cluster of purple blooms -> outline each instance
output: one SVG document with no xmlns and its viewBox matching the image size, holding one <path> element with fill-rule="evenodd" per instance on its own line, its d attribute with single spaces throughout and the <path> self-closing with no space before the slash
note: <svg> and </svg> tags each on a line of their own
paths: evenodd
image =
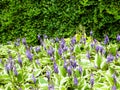
<svg viewBox="0 0 120 90">
<path fill-rule="evenodd" d="M 70 78 L 73 75 L 74 76 L 73 81 L 74 85 L 77 86 L 79 82 L 75 74 L 74 75 L 74 70 L 78 70 L 80 75 L 82 75 L 83 71 L 83 70 L 82 66 L 80 66 L 76 59 L 75 55 L 74 54 L 74 47 L 77 42 L 76 39 L 76 37 L 72 37 L 70 42 L 70 46 L 67 45 L 65 40 L 63 37 L 60 41 L 57 37 L 54 42 L 59 44 L 58 50 L 57 52 L 60 58 L 64 60 L 63 66 L 66 71 L 67 74 Z M 59 65 L 57 65 L 56 61 L 55 50 L 52 46 L 52 45 L 47 48 L 45 45 L 44 41 L 41 38 L 39 34 L 38 36 L 38 40 L 40 44 L 46 51 L 46 52 L 50 58 L 51 62 L 53 62 L 53 70 L 55 74 L 59 74 Z M 10 54 L 10 51 L 9 53 L 9 58 L 5 66 L 6 70 L 8 74 L 12 71 L 13 71 L 15 76 L 18 76 L 18 74 L 15 64 L 14 60 L 12 60 L 12 58 Z M 98 55 L 99 53 L 103 56 L 106 52 L 103 46 L 97 44 L 97 40 L 95 39 L 94 39 L 91 44 L 91 48 L 95 50 Z M 32 62 L 34 59 L 34 55 L 32 53 L 33 48 L 28 47 L 25 37 L 24 39 L 23 37 L 22 42 L 26 49 L 26 53 L 25 53 L 27 58 Z M 107 55 L 106 60 L 107 58 L 107 63 L 111 62 L 115 59 L 115 55 L 114 57 L 111 53 Z M 94 75 L 95 74 L 91 74 L 90 77 L 90 81 L 91 87 L 93 87 L 95 82 Z M 20 54 L 18 54 L 18 62 L 21 68 L 23 67 L 23 62 Z M 51 79 L 51 73 L 50 71 L 46 71 L 46 76 L 48 80 L 49 83 Z M 116 77 L 114 73 L 113 78 L 115 84 L 113 85 L 112 90 L 116 90 Z M 79 42 L 85 45 L 86 43 L 86 39 L 83 35 L 82 38 Z M 109 37 L 106 35 L 104 41 L 104 43 L 106 46 L 109 42 Z M 35 47 L 35 51 L 37 55 L 41 50 L 39 46 Z M 66 52 L 70 52 L 70 55 L 69 60 L 64 56 L 64 52 L 65 54 Z M 53 84 L 49 84 L 48 87 L 49 90 L 54 90 L 54 86 Z M 87 51 L 86 57 L 89 59 L 91 59 L 91 56 L 90 51 Z M 32 77 L 33 83 L 36 84 L 36 78 L 33 73 Z M 19 38 L 15 44 L 17 46 L 21 45 L 20 44 L 20 40 Z M 120 55 L 117 50 L 116 53 L 117 51 L 116 56 L 117 60 L 120 56 Z M 119 36 L 118 34 L 116 39 L 120 42 L 120 34 Z M 37 63 L 40 67 L 40 63 L 38 59 L 36 61 L 36 65 Z M 91 37 L 93 34 L 92 30 L 90 33 Z M 45 34 L 44 38 L 47 39 L 47 37 Z"/>
</svg>

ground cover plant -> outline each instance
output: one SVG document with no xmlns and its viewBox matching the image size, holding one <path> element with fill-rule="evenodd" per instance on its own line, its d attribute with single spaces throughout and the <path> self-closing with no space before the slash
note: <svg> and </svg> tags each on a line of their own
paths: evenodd
<svg viewBox="0 0 120 90">
<path fill-rule="evenodd" d="M 32 46 L 28 45 L 26 40 L 24 37 L 22 40 L 18 39 L 13 43 L 8 41 L 8 45 L 0 45 L 0 89 L 3 90 L 119 90 L 120 88 L 120 39 L 120 35 L 117 35 L 116 39 L 118 43 L 110 43 L 109 38 L 107 35 L 104 37 L 104 41 L 102 42 L 97 41 L 97 40 L 92 37 L 92 30 L 90 33 L 90 37 L 86 37 L 86 35 L 78 35 L 77 33 L 75 37 L 65 39 L 65 38 L 60 39 L 58 38 L 53 39 L 49 39 L 45 35 L 43 39 L 39 34 L 37 40 L 38 38 L 39 45 L 35 46 Z"/>
</svg>

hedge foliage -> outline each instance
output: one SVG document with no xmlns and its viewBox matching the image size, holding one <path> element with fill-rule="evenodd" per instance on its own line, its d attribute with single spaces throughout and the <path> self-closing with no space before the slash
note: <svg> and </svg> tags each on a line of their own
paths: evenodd
<svg viewBox="0 0 120 90">
<path fill-rule="evenodd" d="M 95 34 L 94 36 L 99 38 L 100 37 L 104 35 L 102 34 L 108 34 L 111 38 L 115 38 L 117 33 L 119 33 L 120 29 L 119 27 L 120 21 L 120 0 L 40 0 L 1 0 L 0 3 L 0 13 L 1 11 L 0 18 L 1 22 L 0 23 L 0 43 L 3 42 L 1 43 L 11 40 L 15 40 L 15 39 L 20 37 L 21 38 L 26 37 L 28 41 L 28 43 L 36 43 L 36 38 L 37 34 L 45 34 L 49 36 L 56 37 L 54 36 L 64 37 L 62 36 L 67 37 L 75 34 L 76 32 L 77 27 L 81 24 L 85 26 L 86 26 L 86 32 L 88 33 L 91 29 L 93 30 Z"/>
</svg>

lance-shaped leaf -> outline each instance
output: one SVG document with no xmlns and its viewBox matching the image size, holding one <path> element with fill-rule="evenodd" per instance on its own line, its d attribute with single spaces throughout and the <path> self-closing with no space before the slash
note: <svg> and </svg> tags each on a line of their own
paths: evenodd
<svg viewBox="0 0 120 90">
<path fill-rule="evenodd" d="M 96 65 L 99 69 L 102 62 L 102 56 L 100 54 L 96 54 L 95 57 L 95 62 L 94 60 L 95 63 L 95 67 Z"/>
</svg>

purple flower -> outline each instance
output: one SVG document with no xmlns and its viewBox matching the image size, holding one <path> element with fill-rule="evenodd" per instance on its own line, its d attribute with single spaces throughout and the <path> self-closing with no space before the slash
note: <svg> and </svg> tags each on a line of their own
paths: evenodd
<svg viewBox="0 0 120 90">
<path fill-rule="evenodd" d="M 56 59 L 53 57 L 54 56 L 50 57 L 50 60 L 54 61 Z"/>
<path fill-rule="evenodd" d="M 111 54 L 110 53 L 107 57 L 107 62 L 112 62 L 114 60 L 114 56 Z"/>
<path fill-rule="evenodd" d="M 27 44 L 26 41 L 26 39 L 24 38 L 22 38 L 22 42 L 25 46 Z"/>
<path fill-rule="evenodd" d="M 95 38 L 94 41 L 95 45 L 97 42 L 97 40 Z"/>
<path fill-rule="evenodd" d="M 54 86 L 52 85 L 48 85 L 48 90 L 54 90 Z"/>
<path fill-rule="evenodd" d="M 21 44 L 18 42 L 13 43 L 16 45 L 14 46 L 19 46 Z"/>
<path fill-rule="evenodd" d="M 38 52 L 40 51 L 40 47 L 39 46 L 35 48 L 35 51 Z"/>
<path fill-rule="evenodd" d="M 67 51 L 68 49 L 68 47 L 66 46 L 64 46 L 63 51 Z"/>
<path fill-rule="evenodd" d="M 90 55 L 89 50 L 86 55 L 87 58 L 90 59 Z"/>
<path fill-rule="evenodd" d="M 18 76 L 18 73 L 15 66 L 13 69 L 15 77 L 16 76 Z"/>
<path fill-rule="evenodd" d="M 83 38 L 83 43 L 86 44 L 86 38 Z"/>
<path fill-rule="evenodd" d="M 70 51 L 73 52 L 74 48 L 73 46 L 70 46 Z"/>
<path fill-rule="evenodd" d="M 49 56 L 53 56 L 54 52 L 53 48 L 51 46 L 50 48 L 47 52 Z"/>
<path fill-rule="evenodd" d="M 120 35 L 118 33 L 116 40 L 117 38 L 117 41 L 120 41 Z"/>
<path fill-rule="evenodd" d="M 30 51 L 34 50 L 33 49 L 32 45 L 31 47 L 30 45 Z"/>
<path fill-rule="evenodd" d="M 100 53 L 103 54 L 105 53 L 105 51 L 103 47 L 101 46 L 99 46 Z"/>
<path fill-rule="evenodd" d="M 41 38 L 39 34 L 37 37 L 38 37 L 38 40 L 42 39 Z"/>
<path fill-rule="evenodd" d="M 44 38 L 47 39 L 49 37 L 46 35 L 44 35 Z"/>
<path fill-rule="evenodd" d="M 93 43 L 91 43 L 91 47 L 94 48 L 95 44 Z"/>
<path fill-rule="evenodd" d="M 117 50 L 116 56 L 117 60 L 120 56 L 120 55 Z"/>
<path fill-rule="evenodd" d="M 9 72 L 11 68 L 10 69 L 10 64 L 9 63 L 5 65 L 5 68 L 8 74 L 9 74 Z"/>
<path fill-rule="evenodd" d="M 67 63 L 65 59 L 64 62 L 64 68 L 67 69 Z"/>
<path fill-rule="evenodd" d="M 48 82 L 50 79 L 50 71 L 46 71 L 46 77 L 48 78 Z"/>
<path fill-rule="evenodd" d="M 71 40 L 71 44 L 74 45 L 76 42 L 76 37 L 73 37 Z"/>
<path fill-rule="evenodd" d="M 90 80 L 91 87 L 93 87 L 94 83 L 94 75 L 92 74 L 91 73 Z"/>
<path fill-rule="evenodd" d="M 36 82 L 36 78 L 34 77 L 34 73 L 32 76 L 32 79 L 35 85 Z"/>
<path fill-rule="evenodd" d="M 54 72 L 56 73 L 60 72 L 58 70 L 58 67 L 56 63 L 54 61 Z"/>
<path fill-rule="evenodd" d="M 98 54 L 99 48 L 99 46 L 96 46 L 96 51 Z"/>
<path fill-rule="evenodd" d="M 18 89 L 21 90 L 22 90 L 22 88 Z"/>
<path fill-rule="evenodd" d="M 79 66 L 78 70 L 81 75 L 82 73 L 82 68 L 83 67 Z"/>
<path fill-rule="evenodd" d="M 55 42 L 59 42 L 59 38 L 57 38 L 56 37 Z"/>
<path fill-rule="evenodd" d="M 93 35 L 93 31 L 91 29 L 90 34 L 91 37 Z"/>
<path fill-rule="evenodd" d="M 36 60 L 36 64 L 40 65 L 40 63 L 38 59 Z"/>
<path fill-rule="evenodd" d="M 2 59 L 0 57 L 0 65 L 2 63 Z"/>
<path fill-rule="evenodd" d="M 115 85 L 117 81 L 116 82 L 116 77 L 115 73 L 112 75 Z"/>
<path fill-rule="evenodd" d="M 67 69 L 68 76 L 71 76 L 72 72 L 72 67 L 70 66 L 68 66 Z"/>
<path fill-rule="evenodd" d="M 17 42 L 20 42 L 20 38 L 17 38 Z"/>
<path fill-rule="evenodd" d="M 63 52 L 62 48 L 59 48 L 58 51 L 59 55 L 61 56 Z"/>
<path fill-rule="evenodd" d="M 78 86 L 76 85 L 78 85 L 78 80 L 75 76 L 74 79 L 74 85 Z"/>
<path fill-rule="evenodd" d="M 63 50 L 64 44 L 65 46 L 65 41 L 64 38 L 61 40 L 60 46 Z"/>
<path fill-rule="evenodd" d="M 22 68 L 22 60 L 20 55 L 18 55 L 18 62 Z"/>
<path fill-rule="evenodd" d="M 76 68 L 77 65 L 76 60 L 70 60 L 70 62 L 73 68 Z"/>
<path fill-rule="evenodd" d="M 115 84 L 113 87 L 112 85 L 112 90 L 117 90 Z"/>
<path fill-rule="evenodd" d="M 26 51 L 26 55 L 29 60 L 32 61 L 33 57 L 33 56 L 30 51 L 30 50 L 27 49 Z"/>
<path fill-rule="evenodd" d="M 109 43 L 109 39 L 107 35 L 106 35 L 104 40 L 104 44 L 108 44 Z"/>
<path fill-rule="evenodd" d="M 53 54 L 51 50 L 48 50 L 47 52 L 49 56 L 52 56 Z"/>
</svg>

